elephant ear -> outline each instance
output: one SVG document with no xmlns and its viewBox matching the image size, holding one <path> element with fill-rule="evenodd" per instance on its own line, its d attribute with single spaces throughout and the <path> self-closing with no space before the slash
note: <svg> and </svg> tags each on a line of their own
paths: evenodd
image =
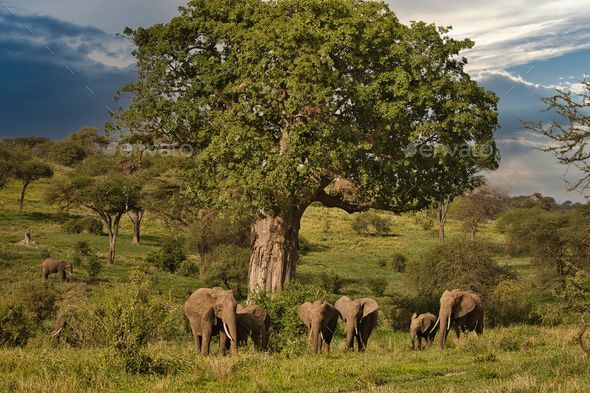
<svg viewBox="0 0 590 393">
<path fill-rule="evenodd" d="M 214 311 L 215 299 L 211 294 L 207 293 L 201 293 L 196 298 L 193 304 L 196 311 L 203 320 L 212 321 L 215 326 L 217 322 Z"/>
<path fill-rule="evenodd" d="M 422 318 L 420 326 L 421 330 L 422 333 L 426 333 L 430 330 L 431 326 L 431 320 L 427 318 Z"/>
<path fill-rule="evenodd" d="M 359 300 L 363 303 L 363 315 L 361 319 L 378 310 L 378 304 L 374 299 L 370 298 L 364 298 Z"/>
<path fill-rule="evenodd" d="M 341 318 L 344 320 L 345 311 L 348 304 L 351 300 L 348 296 L 343 296 L 337 300 L 335 304 L 335 308 L 338 312 Z"/>
<path fill-rule="evenodd" d="M 464 294 L 461 299 L 457 304 L 455 308 L 454 315 L 455 318 L 459 318 L 463 317 L 472 311 L 473 311 L 476 305 L 475 299 L 469 294 Z"/>
<path fill-rule="evenodd" d="M 310 302 L 306 302 L 297 307 L 297 312 L 300 318 L 303 322 L 308 328 L 311 328 L 311 311 L 312 305 Z"/>
<path fill-rule="evenodd" d="M 329 303 L 325 302 L 327 303 L 324 303 L 325 307 L 324 308 L 324 313 L 326 324 L 329 325 L 329 322 L 334 320 L 336 319 L 337 320 L 340 314 L 340 312 L 333 306 Z"/>
</svg>

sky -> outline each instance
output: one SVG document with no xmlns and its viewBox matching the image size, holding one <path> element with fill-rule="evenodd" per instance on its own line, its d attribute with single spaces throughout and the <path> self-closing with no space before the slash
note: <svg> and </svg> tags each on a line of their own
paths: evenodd
<svg viewBox="0 0 590 393">
<path fill-rule="evenodd" d="M 527 195 L 537 191 L 560 200 L 583 201 L 579 193 L 565 191 L 565 180 L 575 180 L 576 171 L 557 165 L 554 156 L 537 150 L 548 142 L 522 128 L 521 120 L 552 121 L 538 97 L 551 95 L 556 88 L 578 91 L 581 79 L 590 73 L 590 0 L 508 0 L 456 0 L 448 3 L 437 0 L 387 0 L 403 23 L 419 20 L 443 26 L 453 26 L 450 35 L 456 38 L 471 38 L 476 46 L 462 54 L 469 60 L 467 71 L 483 86 L 499 95 L 500 128 L 496 135 L 502 158 L 500 169 L 488 174 L 490 181 L 514 195 Z M 57 139 L 85 126 L 102 127 L 109 118 L 109 111 L 120 105 L 113 100 L 117 90 L 135 78 L 134 61 L 131 55 L 132 46 L 126 38 L 116 36 L 126 27 L 147 26 L 168 20 L 177 14 L 177 6 L 186 4 L 186 0 L 0 0 L 0 136 L 43 135 Z"/>
</svg>

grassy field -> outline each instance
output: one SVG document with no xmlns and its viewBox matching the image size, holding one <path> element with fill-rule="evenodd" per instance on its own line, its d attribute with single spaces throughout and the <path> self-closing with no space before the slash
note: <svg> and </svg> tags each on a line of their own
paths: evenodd
<svg viewBox="0 0 590 393">
<path fill-rule="evenodd" d="M 372 338 L 366 353 L 344 353 L 342 330 L 336 337 L 331 354 L 317 356 L 287 352 L 276 354 L 261 353 L 249 348 L 240 349 L 238 356 L 201 358 L 193 352 L 190 334 L 185 332 L 174 340 L 151 344 L 148 350 L 161 365 L 163 371 L 149 375 L 126 373 L 111 349 L 105 348 L 79 349 L 53 343 L 49 336 L 53 321 L 51 317 L 24 348 L 0 348 L 0 391 L 57 392 L 100 391 L 125 392 L 170 392 L 174 391 L 247 392 L 430 392 L 585 392 L 590 391 L 590 370 L 575 341 L 576 326 L 541 327 L 533 326 L 487 329 L 482 337 L 469 336 L 451 344 L 448 350 L 429 349 L 422 352 L 410 351 L 408 333 L 393 331 L 383 322 Z M 389 236 L 361 236 L 352 231 L 350 224 L 352 217 L 338 210 L 312 206 L 303 217 L 301 234 L 307 249 L 298 266 L 297 279 L 304 282 L 317 282 L 321 273 L 334 272 L 346 280 L 341 292 L 353 296 L 372 295 L 366 283 L 368 278 L 385 278 L 388 282 L 387 292 L 409 290 L 404 274 L 394 272 L 390 262 L 393 254 L 399 252 L 409 257 L 409 262 L 423 250 L 437 242 L 435 228 L 425 230 L 411 215 L 397 216 L 383 212 L 391 221 L 393 234 Z M 17 214 L 19 185 L 13 182 L 0 195 L 0 294 L 5 295 L 15 283 L 40 279 L 42 253 L 48 251 L 54 257 L 72 258 L 72 245 L 81 240 L 87 240 L 105 260 L 108 241 L 105 236 L 67 234 L 60 228 L 65 216 L 42 201 L 50 180 L 32 184 L 27 195 L 24 215 Z M 114 266 L 104 266 L 97 284 L 87 284 L 84 269 L 77 269 L 74 283 L 55 283 L 63 298 L 83 294 L 89 298 L 125 283 L 131 271 L 143 266 L 155 281 L 157 289 L 180 305 L 185 301 L 186 293 L 203 285 L 198 279 L 162 272 L 146 266 L 144 259 L 149 252 L 156 250 L 166 236 L 166 229 L 147 213 L 143 229 L 143 245 L 132 246 L 129 222 L 125 219 L 117 249 L 118 259 Z M 547 293 L 536 283 L 537 270 L 527 258 L 513 258 L 499 253 L 498 262 L 513 267 L 534 303 L 547 301 Z M 478 235 L 498 243 L 503 239 L 490 222 Z M 30 249 L 17 245 L 29 227 L 39 249 Z M 451 221 L 447 229 L 450 238 L 463 236 L 459 223 Z M 71 215 L 88 214 L 78 210 Z"/>
</svg>

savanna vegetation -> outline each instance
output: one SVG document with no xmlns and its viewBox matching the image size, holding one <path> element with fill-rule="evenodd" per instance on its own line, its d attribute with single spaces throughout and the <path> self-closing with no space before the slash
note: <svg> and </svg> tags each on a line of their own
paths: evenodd
<svg viewBox="0 0 590 393">
<path fill-rule="evenodd" d="M 478 391 L 485 392 L 590 391 L 589 338 L 585 331 L 590 305 L 590 213 L 587 205 L 557 201 L 541 194 L 513 197 L 485 183 L 480 170 L 497 168 L 499 157 L 492 137 L 497 127 L 496 96 L 482 88 L 464 70 L 466 60 L 457 55 L 474 43 L 448 38 L 446 29 L 418 22 L 406 26 L 382 3 L 347 0 L 225 1 L 193 0 L 171 22 L 125 32 L 137 47 L 138 78 L 120 91 L 133 97 L 129 105 L 116 113 L 105 134 L 87 127 L 58 142 L 38 137 L 3 138 L 0 147 L 0 391 L 78 392 L 82 391 L 331 392 Z M 225 356 L 197 354 L 183 305 L 196 289 L 216 286 L 231 292 L 239 303 L 252 302 L 266 309 L 272 321 L 264 350 L 250 343 Z M 378 301 L 378 324 L 364 352 L 346 352 L 344 323 L 339 322 L 330 353 L 314 354 L 296 306 L 319 299 L 334 303 L 343 295 Z M 475 333 L 449 338 L 444 349 L 412 350 L 409 331 L 412 313 L 437 313 L 442 292 L 455 288 L 477 292 L 485 313 Z M 41 278 L 41 263 L 46 257 L 70 262 L 74 276 Z M 569 146 L 584 115 L 563 111 L 574 124 L 563 137 L 555 125 L 550 135 Z M 559 108 L 572 104 L 571 96 L 561 95 L 545 101 Z"/>
</svg>

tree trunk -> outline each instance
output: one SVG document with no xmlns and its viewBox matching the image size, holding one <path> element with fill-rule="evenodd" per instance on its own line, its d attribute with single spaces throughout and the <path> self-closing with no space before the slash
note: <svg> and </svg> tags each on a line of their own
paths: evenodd
<svg viewBox="0 0 590 393">
<path fill-rule="evenodd" d="M 119 213 L 113 220 L 109 220 L 107 227 L 108 227 L 109 237 L 109 248 L 108 263 L 113 264 L 115 260 L 116 247 L 116 243 L 118 235 L 120 222 L 123 213 Z"/>
<path fill-rule="evenodd" d="M 282 291 L 285 284 L 294 278 L 296 265 L 298 257 L 298 234 L 300 227 L 301 212 L 294 208 L 287 214 L 281 215 L 268 215 L 255 221 L 251 226 L 252 236 L 252 245 L 249 269 L 249 300 L 256 292 L 263 292 L 270 295 Z"/>
<path fill-rule="evenodd" d="M 28 186 L 31 183 L 27 182 L 23 182 L 23 187 L 21 191 L 19 203 L 19 214 L 22 214 L 23 211 L 24 201 L 26 190 Z"/>
<path fill-rule="evenodd" d="M 144 211 L 140 210 L 133 210 L 129 216 L 130 220 L 132 221 L 133 227 L 133 235 L 132 244 L 137 245 L 139 245 L 141 240 L 141 235 L 140 231 L 141 225 L 141 221 L 143 217 L 144 213 Z"/>
<path fill-rule="evenodd" d="M 444 243 L 445 237 L 445 233 L 446 215 L 448 210 L 449 202 L 447 201 L 437 202 L 438 206 L 437 212 L 439 225 L 438 228 L 438 235 L 440 243 Z"/>
</svg>

